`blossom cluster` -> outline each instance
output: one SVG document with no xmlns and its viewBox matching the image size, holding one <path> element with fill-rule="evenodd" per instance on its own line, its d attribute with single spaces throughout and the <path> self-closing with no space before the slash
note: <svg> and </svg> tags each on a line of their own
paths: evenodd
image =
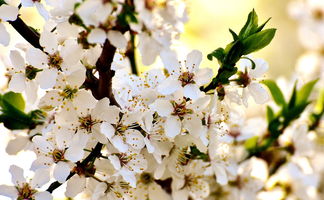
<svg viewBox="0 0 324 200">
<path fill-rule="evenodd" d="M 324 172 L 324 167 L 313 168 L 324 155 L 319 153 L 317 142 L 320 137 L 323 106 L 319 118 L 315 106 L 308 98 L 316 81 L 306 83 L 303 87 L 295 85 L 291 99 L 287 103 L 276 83 L 266 79 L 265 74 L 269 67 L 266 61 L 249 54 L 264 47 L 273 39 L 275 29 L 264 29 L 265 23 L 259 27 L 254 9 L 249 15 L 247 22 L 238 35 L 231 30 L 234 41 L 224 49 L 216 49 L 207 59 L 217 58 L 219 64 L 217 74 L 214 69 L 199 66 L 204 56 L 199 50 L 191 50 L 184 59 L 179 58 L 171 45 L 179 36 L 187 19 L 185 0 L 92 0 L 46 1 L 22 0 L 19 6 L 13 1 L 0 1 L 0 34 L 0 43 L 8 46 L 9 36 L 3 24 L 9 22 L 18 32 L 23 30 L 33 35 L 36 40 L 25 39 L 31 43 L 22 47 L 18 45 L 9 52 L 7 65 L 8 86 L 6 93 L 0 96 L 1 115 L 0 122 L 16 133 L 5 149 L 10 154 L 16 154 L 21 151 L 33 151 L 36 157 L 29 169 L 35 173 L 31 179 L 25 179 L 23 170 L 14 164 L 10 168 L 13 186 L 0 185 L 0 194 L 15 199 L 49 200 L 53 198 L 51 193 L 66 182 L 65 197 L 98 200 L 167 200 L 238 199 L 242 200 L 265 199 L 320 199 L 320 180 L 318 175 Z M 36 7 L 46 22 L 40 33 L 26 26 L 24 30 L 19 24 L 19 7 Z M 152 68 L 140 74 L 136 70 L 135 49 L 140 52 L 142 65 L 151 65 L 158 57 L 162 60 L 163 68 Z M 252 117 L 247 114 L 254 103 L 258 105 L 268 103 L 267 118 L 259 106 L 253 108 L 262 111 Z M 313 94 L 316 99 L 320 89 L 318 82 Z M 310 125 L 307 117 L 313 114 L 315 118 Z"/>
</svg>

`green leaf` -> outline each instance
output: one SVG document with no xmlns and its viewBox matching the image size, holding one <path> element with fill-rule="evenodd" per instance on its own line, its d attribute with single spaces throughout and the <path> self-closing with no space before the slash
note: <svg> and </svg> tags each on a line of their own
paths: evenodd
<svg viewBox="0 0 324 200">
<path fill-rule="evenodd" d="M 3 0 L 0 0 L 0 7 L 2 4 L 6 4 L 7 3 Z"/>
<path fill-rule="evenodd" d="M 5 94 L 3 94 L 1 100 L 2 100 L 1 107 L 2 105 L 2 109 L 6 110 L 7 105 L 9 104 L 13 106 L 19 110 L 24 111 L 25 107 L 25 102 L 21 94 L 19 93 L 9 92 Z"/>
<path fill-rule="evenodd" d="M 226 56 L 225 57 L 223 63 L 226 64 L 235 64 L 240 58 L 243 54 L 244 46 L 240 40 L 238 40 L 234 42 L 229 44 L 225 49 Z"/>
<path fill-rule="evenodd" d="M 238 40 L 239 38 L 235 32 L 231 29 L 229 29 L 229 31 L 232 35 L 234 41 Z"/>
<path fill-rule="evenodd" d="M 288 109 L 290 109 L 294 107 L 296 103 L 297 91 L 297 80 L 294 85 L 293 91 L 290 98 L 288 105 Z"/>
<path fill-rule="evenodd" d="M 269 124 L 275 117 L 275 116 L 274 112 L 270 106 L 267 106 L 267 113 L 266 111 L 267 115 L 267 120 Z"/>
<path fill-rule="evenodd" d="M 318 80 L 318 79 L 311 81 L 302 86 L 302 87 L 297 93 L 296 101 L 296 105 L 301 105 L 306 103 L 307 102 L 310 95 L 314 86 Z"/>
<path fill-rule="evenodd" d="M 258 26 L 258 17 L 254 9 L 249 13 L 248 18 L 245 24 L 241 30 L 239 34 L 239 38 L 244 39 L 252 34 L 257 30 Z"/>
<path fill-rule="evenodd" d="M 280 89 L 276 83 L 272 80 L 265 80 L 261 82 L 268 87 L 273 98 L 276 104 L 281 106 L 285 106 L 286 104 L 284 97 Z"/>
<path fill-rule="evenodd" d="M 270 21 L 271 18 L 270 18 L 260 26 L 257 28 L 256 32 L 258 32 L 262 31 L 262 30 L 266 24 Z"/>
<path fill-rule="evenodd" d="M 275 34 L 276 30 L 277 29 L 266 29 L 262 31 L 251 35 L 242 41 L 243 47 L 244 45 L 244 50 L 242 54 L 242 55 L 246 55 L 259 50 L 263 48 L 269 44 L 272 40 Z"/>
<path fill-rule="evenodd" d="M 215 50 L 211 53 L 207 55 L 207 58 L 210 60 L 214 59 L 212 58 L 215 57 L 219 62 L 223 62 L 223 61 L 225 54 L 224 50 L 223 48 L 219 48 Z"/>
</svg>

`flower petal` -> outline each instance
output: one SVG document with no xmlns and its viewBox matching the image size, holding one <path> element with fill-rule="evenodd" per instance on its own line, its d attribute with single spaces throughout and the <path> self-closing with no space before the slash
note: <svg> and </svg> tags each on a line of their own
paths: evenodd
<svg viewBox="0 0 324 200">
<path fill-rule="evenodd" d="M 71 169 L 68 163 L 60 161 L 61 162 L 58 162 L 54 168 L 53 175 L 56 180 L 61 183 L 64 183 L 69 174 Z"/>
<path fill-rule="evenodd" d="M 165 130 L 166 136 L 171 137 L 169 138 L 173 138 L 177 135 L 180 134 L 181 128 L 181 122 L 179 118 L 180 117 L 175 116 L 171 116 L 167 118 L 165 124 Z"/>
<path fill-rule="evenodd" d="M 167 116 L 171 115 L 171 114 L 174 109 L 172 105 L 169 100 L 161 99 L 157 99 L 154 103 L 150 105 L 150 108 L 154 111 L 156 111 L 159 115 L 163 117 L 167 117 Z"/>
<path fill-rule="evenodd" d="M 44 169 L 39 169 L 35 172 L 34 176 L 31 181 L 31 187 L 34 188 L 38 188 L 42 187 L 42 186 L 50 181 L 50 172 L 49 168 L 42 168 Z"/>
<path fill-rule="evenodd" d="M 261 84 L 257 83 L 252 83 L 248 85 L 248 87 L 249 91 L 257 104 L 263 104 L 269 100 L 269 95 L 267 91 Z"/>
<path fill-rule="evenodd" d="M 199 98 L 201 96 L 201 92 L 197 84 L 188 84 L 183 88 L 184 90 L 184 96 L 186 97 L 194 100 Z"/>
<path fill-rule="evenodd" d="M 187 68 L 189 72 L 196 72 L 199 68 L 199 66 L 202 60 L 202 54 L 201 52 L 197 50 L 195 50 L 191 51 L 187 56 L 186 63 L 186 68 Z"/>
<path fill-rule="evenodd" d="M 4 24 L 0 23 L 0 44 L 5 45 L 3 46 L 7 46 L 9 45 L 10 37 L 10 36 L 5 27 Z"/>
<path fill-rule="evenodd" d="M 98 43 L 103 44 L 105 41 L 107 36 L 104 30 L 98 28 L 94 28 L 96 29 L 91 30 L 90 34 L 88 36 L 88 42 L 91 43 Z"/>
<path fill-rule="evenodd" d="M 26 182 L 26 178 L 25 180 L 24 175 L 23 169 L 15 165 L 11 165 L 9 169 L 9 171 L 11 174 L 12 178 L 12 182 L 14 185 L 18 185 L 19 183 L 19 185 Z"/>
<path fill-rule="evenodd" d="M 14 186 L 0 185 L 0 195 L 2 195 L 13 199 L 17 199 L 18 195 L 18 191 L 17 190 Z"/>
<path fill-rule="evenodd" d="M 36 200 L 52 200 L 53 198 L 52 194 L 46 191 L 42 191 L 44 192 L 39 192 L 34 195 L 35 199 Z"/>
<path fill-rule="evenodd" d="M 67 185 L 65 195 L 72 198 L 74 197 L 81 192 L 86 188 L 86 181 L 85 177 L 77 175 L 75 175 L 67 181 Z"/>
<path fill-rule="evenodd" d="M 122 50 L 126 50 L 127 42 L 126 38 L 122 33 L 118 31 L 110 30 L 107 34 L 107 36 L 109 40 L 110 43 L 117 48 Z"/>
<path fill-rule="evenodd" d="M 144 141 L 144 137 L 138 130 L 130 129 L 128 130 L 126 130 L 124 134 L 125 134 L 126 139 L 126 143 L 128 143 L 130 145 L 135 149 L 142 149 L 145 145 Z"/>
<path fill-rule="evenodd" d="M 8 88 L 11 91 L 20 93 L 24 91 L 26 87 L 26 83 L 25 81 L 26 79 L 24 74 L 20 73 L 17 73 L 13 75 L 9 83 Z"/>
<path fill-rule="evenodd" d="M 10 5 L 2 4 L 0 7 L 0 19 L 2 19 L 4 21 L 13 21 L 17 19 L 18 13 L 18 8 Z"/>
</svg>

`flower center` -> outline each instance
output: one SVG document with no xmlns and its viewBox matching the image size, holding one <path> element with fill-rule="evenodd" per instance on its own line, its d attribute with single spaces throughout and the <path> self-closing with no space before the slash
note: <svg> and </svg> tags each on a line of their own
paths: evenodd
<svg viewBox="0 0 324 200">
<path fill-rule="evenodd" d="M 70 99 L 70 100 L 74 98 L 76 93 L 78 92 L 78 89 L 73 89 L 69 86 L 66 86 L 60 94 L 61 97 L 62 95 L 63 99 Z"/>
<path fill-rule="evenodd" d="M 62 69 L 61 70 L 61 65 L 63 62 L 62 56 L 61 58 L 59 52 L 56 52 L 56 53 L 49 55 L 48 59 L 48 63 L 49 67 L 53 68 L 57 68 L 56 69 L 61 71 Z"/>
<path fill-rule="evenodd" d="M 27 66 L 26 67 L 25 71 L 25 75 L 29 80 L 33 80 L 36 76 L 38 71 L 39 72 L 43 70 L 42 69 L 38 69 L 30 65 L 29 65 Z"/>
<path fill-rule="evenodd" d="M 140 176 L 140 182 L 141 182 L 146 185 L 152 183 L 154 179 L 153 178 L 150 173 L 142 173 Z"/>
<path fill-rule="evenodd" d="M 37 191 L 31 188 L 28 183 L 24 183 L 22 187 L 16 187 L 16 188 L 18 192 L 18 196 L 17 200 L 33 200 L 35 199 L 33 195 L 34 195 Z"/>
<path fill-rule="evenodd" d="M 175 116 L 183 117 L 187 114 L 192 114 L 193 112 L 193 110 L 189 109 L 186 108 L 186 101 L 184 100 L 180 103 L 179 104 L 174 101 L 171 101 L 171 103 L 173 107 L 174 110 L 173 111 L 171 114 Z"/>
<path fill-rule="evenodd" d="M 92 131 L 93 126 L 98 123 L 100 123 L 100 121 L 92 119 L 91 115 L 90 114 L 84 117 L 79 117 L 79 121 L 80 125 L 79 124 L 80 129 L 86 130 L 89 133 L 93 132 Z"/>
<path fill-rule="evenodd" d="M 248 74 L 247 70 L 245 70 L 245 72 L 240 71 L 239 73 L 238 71 L 238 76 L 239 76 L 237 80 L 237 83 L 245 88 L 246 87 L 251 83 L 251 79 Z"/>
<path fill-rule="evenodd" d="M 126 155 L 128 154 L 122 153 L 118 153 L 116 154 L 119 159 L 121 166 L 126 166 L 131 159 L 132 159 L 131 156 Z"/>
<path fill-rule="evenodd" d="M 188 84 L 193 84 L 195 83 L 194 78 L 194 73 L 187 72 L 183 72 L 179 77 L 178 80 L 181 82 L 182 86 L 183 87 L 187 85 Z"/>
<path fill-rule="evenodd" d="M 55 149 L 52 153 L 52 157 L 55 163 L 58 163 L 59 161 L 63 161 L 65 160 L 64 156 L 65 150 L 63 150 Z"/>
</svg>

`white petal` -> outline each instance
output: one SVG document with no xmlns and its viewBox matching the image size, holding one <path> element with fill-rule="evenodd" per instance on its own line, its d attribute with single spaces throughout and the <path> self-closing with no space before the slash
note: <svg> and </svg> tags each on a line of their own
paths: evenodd
<svg viewBox="0 0 324 200">
<path fill-rule="evenodd" d="M 24 74 L 22 73 L 17 73 L 13 75 L 9 83 L 8 88 L 11 91 L 20 93 L 24 91 L 26 87 L 26 81 L 25 83 L 26 78 Z"/>
<path fill-rule="evenodd" d="M 32 105 L 33 105 L 38 98 L 38 84 L 34 81 L 28 81 L 30 82 L 26 83 L 25 93 L 26 93 L 27 102 L 29 102 L 31 106 Z"/>
<path fill-rule="evenodd" d="M 53 145 L 48 141 L 46 137 L 42 136 L 37 136 L 33 137 L 32 141 L 35 145 L 35 148 L 39 151 L 43 152 L 44 153 L 52 152 L 54 149 Z"/>
<path fill-rule="evenodd" d="M 28 49 L 26 53 L 26 61 L 31 65 L 37 68 L 41 68 L 42 69 L 46 67 L 48 62 L 48 56 L 39 49 L 31 47 L 31 48 Z"/>
<path fill-rule="evenodd" d="M 111 143 L 115 146 L 113 147 L 117 148 L 120 152 L 125 153 L 128 149 L 128 145 L 126 144 L 125 143 L 122 137 L 120 136 L 115 136 L 111 139 Z"/>
<path fill-rule="evenodd" d="M 109 157 L 108 155 L 108 158 L 113 166 L 116 170 L 120 170 L 121 168 L 120 160 L 119 160 L 118 156 L 114 155 L 110 155 Z"/>
<path fill-rule="evenodd" d="M 165 190 L 163 190 L 161 186 L 154 182 L 151 184 L 150 185 L 148 189 L 149 189 L 148 191 L 149 199 L 160 200 L 171 200 L 171 199 L 170 195 L 167 194 Z"/>
<path fill-rule="evenodd" d="M 0 23 L 0 44 L 5 45 L 3 46 L 8 46 L 9 44 L 10 36 L 5 27 L 4 24 Z"/>
<path fill-rule="evenodd" d="M 43 49 L 50 54 L 54 54 L 57 50 L 58 46 L 57 38 L 56 34 L 46 30 L 45 30 L 41 33 L 40 38 L 40 45 L 45 48 Z"/>
<path fill-rule="evenodd" d="M 161 47 L 161 46 L 156 40 L 151 37 L 146 33 L 141 33 L 143 34 L 139 34 L 139 43 L 138 47 L 140 51 L 142 58 L 142 63 L 145 65 L 149 65 L 153 64 L 156 58 L 160 51 Z"/>
<path fill-rule="evenodd" d="M 249 91 L 257 104 L 263 104 L 269 100 L 269 95 L 267 91 L 261 84 L 257 83 L 252 83 L 248 85 L 248 87 Z"/>
<path fill-rule="evenodd" d="M 136 179 L 135 174 L 131 172 L 127 169 L 126 169 L 123 167 L 119 172 L 122 176 L 125 181 L 128 182 L 131 187 L 135 188 L 136 186 Z"/>
<path fill-rule="evenodd" d="M 261 77 L 268 69 L 269 68 L 268 64 L 265 60 L 261 59 L 255 59 L 254 61 L 256 65 L 255 69 L 251 69 L 249 72 L 250 77 L 255 78 Z"/>
<path fill-rule="evenodd" d="M 169 76 L 168 78 L 161 82 L 157 89 L 158 89 L 159 92 L 164 95 L 168 95 L 173 93 L 181 88 L 181 84 L 177 78 L 178 77 L 173 76 Z"/>
<path fill-rule="evenodd" d="M 102 44 L 104 43 L 106 39 L 106 35 L 105 31 L 99 28 L 96 28 L 92 30 L 88 36 L 88 42 L 91 43 L 98 43 Z"/>
<path fill-rule="evenodd" d="M 122 33 L 118 31 L 111 30 L 107 33 L 107 37 L 108 37 L 110 43 L 117 48 L 122 50 L 126 50 L 127 42 L 126 38 L 125 37 Z"/>
<path fill-rule="evenodd" d="M 36 200 L 52 200 L 53 198 L 52 194 L 46 191 L 42 192 L 39 192 L 34 195 L 35 199 Z"/>
<path fill-rule="evenodd" d="M 41 88 L 43 89 L 47 89 L 51 88 L 55 85 L 57 76 L 58 76 L 58 73 L 56 69 L 45 69 L 39 74 L 41 75 L 37 76 L 37 80 L 39 83 Z"/>
<path fill-rule="evenodd" d="M 152 145 L 150 140 L 146 137 L 145 136 L 144 140 L 146 147 L 149 153 L 153 153 L 155 151 L 155 147 Z"/>
<path fill-rule="evenodd" d="M 130 129 L 128 130 L 126 130 L 124 134 L 125 134 L 126 139 L 126 143 L 130 144 L 134 149 L 142 149 L 145 145 L 144 141 L 144 137 L 138 130 Z"/>
<path fill-rule="evenodd" d="M 78 108 L 77 112 L 80 113 L 86 113 L 87 109 L 90 109 L 95 107 L 97 100 L 93 97 L 91 93 L 85 90 L 81 89 L 82 90 L 79 90 L 73 100 L 73 105 Z"/>
<path fill-rule="evenodd" d="M 184 126 L 189 132 L 192 135 L 197 138 L 201 135 L 203 130 L 202 123 L 201 119 L 195 115 L 190 115 L 190 116 L 185 118 L 183 122 Z"/>
<path fill-rule="evenodd" d="M 165 130 L 166 136 L 171 137 L 169 138 L 173 138 L 177 135 L 180 134 L 181 128 L 181 122 L 179 118 L 180 117 L 175 116 L 171 116 L 167 118 L 165 124 Z"/>
<path fill-rule="evenodd" d="M 81 192 L 86 188 L 86 181 L 85 177 L 77 175 L 75 175 L 67 181 L 67 185 L 65 195 L 72 198 L 74 197 Z"/>
<path fill-rule="evenodd" d="M 71 147 L 67 149 L 65 153 L 65 157 L 68 161 L 69 160 L 73 162 L 76 162 L 80 160 L 84 157 L 84 153 L 83 148 L 77 147 Z"/>
<path fill-rule="evenodd" d="M 42 186 L 50 181 L 50 172 L 49 168 L 45 168 L 43 169 L 38 169 L 35 173 L 33 179 L 32 177 L 31 186 L 33 188 L 38 188 L 42 187 Z"/>
<path fill-rule="evenodd" d="M 172 196 L 174 200 L 188 200 L 189 196 L 189 194 L 188 190 L 184 189 L 180 190 L 177 190 L 172 192 Z"/>
<path fill-rule="evenodd" d="M 102 132 L 107 138 L 111 139 L 115 134 L 115 129 L 110 123 L 104 122 L 100 125 L 101 134 Z"/>
<path fill-rule="evenodd" d="M 17 190 L 14 186 L 0 185 L 0 195 L 1 195 L 12 198 L 13 199 L 17 199 L 18 195 L 18 191 Z"/>
<path fill-rule="evenodd" d="M 198 70 L 199 68 L 199 66 L 202 60 L 202 54 L 201 52 L 197 50 L 194 50 L 190 52 L 187 56 L 186 62 L 186 66 L 189 72 L 194 72 Z"/>
<path fill-rule="evenodd" d="M 30 169 L 34 171 L 38 170 L 37 169 L 50 167 L 53 163 L 53 159 L 51 157 L 43 156 L 38 156 L 36 160 L 34 160 L 32 164 Z"/>
<path fill-rule="evenodd" d="M 21 0 L 21 3 L 23 7 L 32 7 L 34 5 L 33 0 Z"/>
<path fill-rule="evenodd" d="M 15 165 L 11 165 L 9 171 L 11 173 L 12 179 L 12 183 L 16 185 L 21 184 L 26 182 L 26 179 L 24 178 L 23 169 Z"/>
<path fill-rule="evenodd" d="M 183 88 L 184 90 L 184 96 L 186 97 L 194 100 L 200 97 L 201 96 L 201 92 L 197 84 L 188 84 Z"/>
<path fill-rule="evenodd" d="M 165 117 L 169 116 L 172 112 L 174 109 L 172 105 L 169 100 L 161 99 L 157 99 L 154 103 L 150 105 L 150 107 L 152 110 L 157 112 L 160 116 Z"/>
<path fill-rule="evenodd" d="M 160 56 L 164 65 L 165 68 L 167 69 L 169 73 L 173 71 L 174 70 L 179 68 L 179 63 L 176 52 L 171 50 L 162 50 L 160 54 Z"/>
<path fill-rule="evenodd" d="M 53 174 L 54 178 L 61 183 L 64 183 L 69 174 L 71 169 L 70 168 L 69 164 L 68 164 L 65 162 L 60 161 L 60 162 L 57 163 L 54 169 Z"/>
<path fill-rule="evenodd" d="M 212 69 L 208 68 L 201 68 L 203 69 L 199 69 L 195 74 L 194 79 L 197 85 L 200 86 L 206 84 L 210 82 L 213 76 L 213 72 Z"/>
<path fill-rule="evenodd" d="M 3 3 L 0 7 L 0 19 L 2 19 L 4 21 L 13 21 L 17 19 L 18 13 L 18 8 L 16 7 L 4 4 Z"/>
<path fill-rule="evenodd" d="M 43 4 L 39 2 L 35 2 L 36 7 L 41 16 L 43 17 L 45 21 L 48 21 L 50 17 L 49 14 L 49 13 L 46 9 Z"/>
<path fill-rule="evenodd" d="M 227 184 L 228 180 L 226 172 L 223 166 L 220 165 L 219 167 L 217 164 L 217 162 L 213 167 L 216 177 L 217 184 L 218 182 L 220 185 L 224 185 Z"/>
<path fill-rule="evenodd" d="M 6 148 L 6 152 L 10 155 L 14 155 L 16 154 L 20 151 L 24 149 L 29 142 L 30 142 L 29 137 L 25 136 L 17 136 L 16 138 L 9 141 Z"/>
<path fill-rule="evenodd" d="M 10 59 L 12 64 L 15 69 L 20 70 L 24 70 L 25 63 L 24 59 L 19 52 L 20 51 L 14 50 L 13 49 L 10 53 Z"/>
</svg>

